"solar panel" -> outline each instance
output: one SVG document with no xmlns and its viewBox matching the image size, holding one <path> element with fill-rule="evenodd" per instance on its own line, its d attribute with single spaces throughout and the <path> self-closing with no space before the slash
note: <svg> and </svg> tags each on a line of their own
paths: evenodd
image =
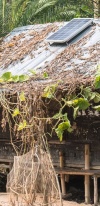
<svg viewBox="0 0 100 206">
<path fill-rule="evenodd" d="M 78 34 L 85 29 L 90 25 L 92 24 L 93 20 L 94 19 L 88 18 L 75 18 L 73 19 L 68 23 L 56 32 L 50 36 L 46 39 L 49 42 L 58 43 L 62 43 L 67 42 L 77 35 Z"/>
</svg>

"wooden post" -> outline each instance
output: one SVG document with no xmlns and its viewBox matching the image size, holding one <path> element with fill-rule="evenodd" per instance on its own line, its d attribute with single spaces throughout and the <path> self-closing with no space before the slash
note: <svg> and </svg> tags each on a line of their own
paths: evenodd
<svg viewBox="0 0 100 206">
<path fill-rule="evenodd" d="M 63 174 L 61 174 L 61 183 L 62 195 L 66 195 L 66 191 L 65 180 L 65 175 Z M 64 166 L 64 159 L 63 152 L 59 152 L 60 160 L 60 168 L 63 168 Z"/>
<path fill-rule="evenodd" d="M 85 203 L 88 204 L 90 203 L 90 179 L 89 175 L 85 175 Z M 89 144 L 86 144 L 85 147 L 85 168 L 86 170 L 90 169 L 90 151 Z"/>
<path fill-rule="evenodd" d="M 98 176 L 94 175 L 94 206 L 97 206 L 98 202 L 98 188 L 97 181 L 97 177 Z"/>
</svg>

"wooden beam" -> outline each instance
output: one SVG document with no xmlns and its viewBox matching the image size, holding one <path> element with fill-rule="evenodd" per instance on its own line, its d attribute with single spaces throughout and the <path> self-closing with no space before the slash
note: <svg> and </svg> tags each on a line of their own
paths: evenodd
<svg viewBox="0 0 100 206">
<path fill-rule="evenodd" d="M 65 179 L 65 175 L 63 174 L 61 174 L 61 183 L 62 195 L 66 195 L 66 190 Z M 60 168 L 63 168 L 64 166 L 64 159 L 63 152 L 59 152 L 60 164 Z"/>
<path fill-rule="evenodd" d="M 97 175 L 96 176 L 100 177 L 100 170 L 96 171 L 97 170 L 84 170 L 69 168 L 70 169 L 66 168 L 61 168 L 63 169 L 59 168 L 56 168 L 55 166 L 55 170 L 57 174 L 73 175 L 80 175 L 84 176 L 82 175 L 91 176 Z"/>
<path fill-rule="evenodd" d="M 85 203 L 88 204 L 90 203 L 90 179 L 89 175 L 85 175 Z M 86 144 L 85 147 L 85 170 L 89 170 L 90 166 L 90 151 L 89 144 Z"/>
<path fill-rule="evenodd" d="M 1 164 L 0 163 L 0 168 L 6 168 L 7 169 L 11 167 L 9 165 Z"/>
<path fill-rule="evenodd" d="M 5 163 L 3 162 L 7 163 L 15 161 L 14 160 L 13 156 L 11 159 L 11 157 L 5 158 L 7 157 L 3 158 L 5 157 L 2 158 L 0 155 L 0 162 L 1 162 Z"/>
</svg>

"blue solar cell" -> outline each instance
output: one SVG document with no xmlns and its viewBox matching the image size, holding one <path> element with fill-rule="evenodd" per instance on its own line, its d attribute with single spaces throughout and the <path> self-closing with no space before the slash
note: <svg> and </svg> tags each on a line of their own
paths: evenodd
<svg viewBox="0 0 100 206">
<path fill-rule="evenodd" d="M 93 20 L 94 19 L 86 18 L 80 18 L 76 19 L 73 19 L 68 23 L 56 32 L 49 37 L 47 39 L 48 42 L 56 42 L 60 43 L 67 42 L 77 35 L 79 33 L 89 26 L 90 25 L 92 24 Z"/>
</svg>

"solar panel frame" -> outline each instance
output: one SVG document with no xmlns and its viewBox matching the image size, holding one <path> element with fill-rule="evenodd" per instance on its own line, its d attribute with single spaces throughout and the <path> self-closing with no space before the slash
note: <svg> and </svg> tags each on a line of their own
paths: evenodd
<svg viewBox="0 0 100 206">
<path fill-rule="evenodd" d="M 93 23 L 93 18 L 75 18 L 73 19 L 57 31 L 48 37 L 47 37 L 46 41 L 52 43 L 64 43 L 70 41 L 72 39 L 81 32 Z M 69 29 L 69 33 L 65 30 Z M 72 29 L 72 33 L 71 34 L 70 33 Z M 80 28 L 79 26 L 80 24 Z M 69 36 L 68 34 L 70 34 Z M 61 36 L 62 34 L 62 38 Z"/>
</svg>

